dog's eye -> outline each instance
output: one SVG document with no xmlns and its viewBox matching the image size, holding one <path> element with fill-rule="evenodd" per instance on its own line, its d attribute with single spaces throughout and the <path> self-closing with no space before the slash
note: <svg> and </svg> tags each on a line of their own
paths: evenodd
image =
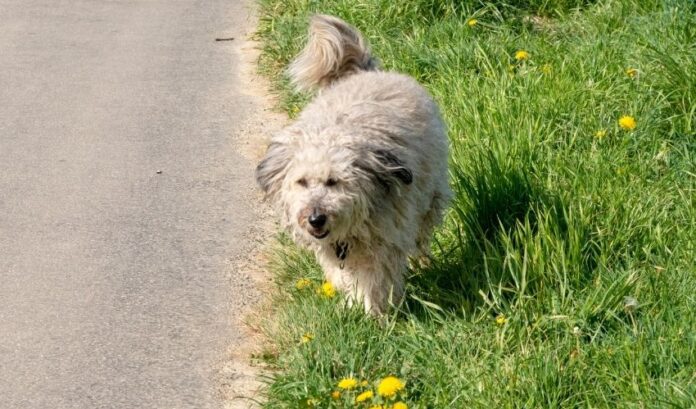
<svg viewBox="0 0 696 409">
<path fill-rule="evenodd" d="M 327 180 L 325 184 L 328 187 L 334 186 L 339 182 L 336 179 L 331 178 Z"/>
<path fill-rule="evenodd" d="M 307 182 L 305 178 L 302 178 L 296 181 L 297 184 L 303 187 L 307 187 Z"/>
</svg>

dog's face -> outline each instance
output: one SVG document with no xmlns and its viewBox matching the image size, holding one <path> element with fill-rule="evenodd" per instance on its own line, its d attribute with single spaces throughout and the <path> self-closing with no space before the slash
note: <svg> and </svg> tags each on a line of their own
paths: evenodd
<svg viewBox="0 0 696 409">
<path fill-rule="evenodd" d="M 314 147 L 310 146 L 295 153 L 283 184 L 282 199 L 288 219 L 294 230 L 314 239 L 321 240 L 329 237 L 338 238 L 345 236 L 349 230 L 350 221 L 362 220 L 365 216 L 365 208 L 360 199 L 364 194 L 351 171 L 349 162 L 345 163 L 345 153 L 339 148 Z"/>
<path fill-rule="evenodd" d="M 279 201 L 287 222 L 296 236 L 304 241 L 323 241 L 334 242 L 351 236 L 353 231 L 367 224 L 388 195 L 397 192 L 396 184 L 411 184 L 412 174 L 395 155 L 385 150 L 365 145 L 360 146 L 320 144 L 291 145 L 277 142 L 270 145 L 266 155 L 257 168 L 257 181 L 267 195 L 274 201 Z"/>
</svg>

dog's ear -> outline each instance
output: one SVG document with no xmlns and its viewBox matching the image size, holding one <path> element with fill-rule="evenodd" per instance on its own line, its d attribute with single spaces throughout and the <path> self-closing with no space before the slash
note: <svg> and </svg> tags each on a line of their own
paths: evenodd
<svg viewBox="0 0 696 409">
<path fill-rule="evenodd" d="M 381 186 L 388 192 L 400 183 L 407 185 L 413 183 L 413 175 L 411 171 L 398 156 L 391 151 L 383 148 L 371 146 L 363 146 L 357 152 L 357 157 L 354 162 L 355 167 L 370 177 L 375 182 Z"/>
<path fill-rule="evenodd" d="M 286 144 L 278 142 L 271 142 L 264 157 L 258 165 L 256 169 L 256 180 L 259 185 L 267 197 L 275 196 L 279 192 L 291 159 L 290 149 Z"/>
</svg>

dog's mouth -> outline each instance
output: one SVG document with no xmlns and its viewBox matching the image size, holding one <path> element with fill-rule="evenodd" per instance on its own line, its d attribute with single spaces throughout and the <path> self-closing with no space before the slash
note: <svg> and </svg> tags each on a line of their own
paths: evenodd
<svg viewBox="0 0 696 409">
<path fill-rule="evenodd" d="M 327 230 L 310 230 L 309 233 L 314 237 L 318 239 L 322 239 L 327 237 L 329 235 L 329 231 Z"/>
</svg>

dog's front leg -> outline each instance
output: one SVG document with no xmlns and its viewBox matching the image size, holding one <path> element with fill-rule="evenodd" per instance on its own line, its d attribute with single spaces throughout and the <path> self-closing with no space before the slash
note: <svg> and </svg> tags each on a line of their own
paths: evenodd
<svg viewBox="0 0 696 409">
<path fill-rule="evenodd" d="M 398 305 L 404 294 L 404 273 L 407 267 L 407 258 L 405 253 L 393 247 L 377 248 L 369 252 L 356 251 L 349 254 L 344 263 L 334 259 L 331 255 L 325 252 L 318 254 L 320 263 L 329 282 L 345 293 L 348 306 L 352 306 L 356 302 L 362 303 L 366 312 L 377 316 L 385 313 L 390 304 Z"/>
<path fill-rule="evenodd" d="M 357 271 L 353 272 L 354 278 L 354 299 L 362 301 L 366 312 L 377 316 L 385 313 L 390 305 L 398 305 L 401 301 L 404 294 L 404 274 L 407 264 L 407 256 L 397 249 L 389 248 L 373 252 L 373 257 L 365 260 Z"/>
</svg>

